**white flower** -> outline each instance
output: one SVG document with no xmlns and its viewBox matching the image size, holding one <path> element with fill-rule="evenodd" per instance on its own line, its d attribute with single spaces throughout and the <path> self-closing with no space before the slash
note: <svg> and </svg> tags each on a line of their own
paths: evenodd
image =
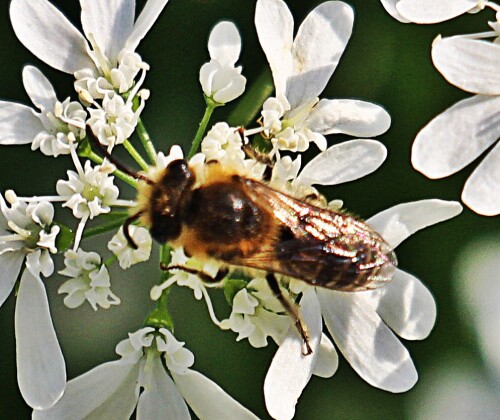
<svg viewBox="0 0 500 420">
<path fill-rule="evenodd" d="M 75 84 L 78 91 L 84 90 L 98 98 L 102 98 L 104 93 L 112 89 L 122 93 L 130 89 L 138 72 L 147 70 L 148 66 L 134 53 L 139 43 L 155 22 L 168 0 L 151 0 L 146 3 L 140 15 L 135 22 L 135 0 L 97 2 L 93 0 L 80 0 L 82 11 L 81 16 L 82 24 L 86 39 L 70 22 L 62 13 L 46 0 L 12 0 L 10 7 L 10 16 L 15 33 L 21 42 L 37 57 L 51 66 L 66 73 L 75 74 L 80 81 Z"/>
<path fill-rule="evenodd" d="M 267 346 L 267 337 L 269 336 L 277 343 L 281 343 L 291 324 L 291 318 L 283 313 L 283 307 L 272 293 L 265 278 L 256 278 L 251 281 L 234 296 L 232 304 L 232 311 L 229 318 L 221 321 L 221 328 L 226 329 L 230 329 L 238 334 L 237 341 L 247 338 L 252 346 L 257 348 Z"/>
<path fill-rule="evenodd" d="M 431 24 L 441 22 L 452 19 L 465 13 L 474 13 L 485 7 L 485 0 L 441 0 L 437 1 L 433 0 L 381 0 L 382 5 L 390 15 L 401 22 L 406 23 L 410 22 L 422 24 Z"/>
<path fill-rule="evenodd" d="M 175 284 L 179 286 L 186 286 L 192 289 L 195 297 L 198 300 L 205 299 L 211 320 L 218 326 L 220 326 L 220 322 L 217 318 L 214 312 L 210 297 L 202 280 L 197 274 L 190 273 L 181 269 L 177 269 L 176 271 L 172 270 L 172 276 L 162 284 L 153 287 L 150 294 L 152 300 L 158 300 L 164 290 Z M 183 249 L 180 247 L 172 250 L 170 266 L 175 266 L 184 267 L 204 274 L 214 278 L 222 265 L 214 260 L 202 261 L 192 258 L 188 258 L 184 253 Z"/>
<path fill-rule="evenodd" d="M 52 86 L 48 80 L 36 67 L 26 66 L 23 70 L 23 81 L 25 89 L 33 103 L 39 112 L 25 105 L 0 100 L 0 111 L 2 115 L 0 123 L 0 145 L 6 145 L 31 144 L 32 150 L 40 149 L 46 155 L 56 157 L 61 154 L 70 154 L 70 148 L 69 143 L 85 137 L 85 125 L 86 113 L 78 102 L 70 102 L 68 97 L 63 103 L 59 102 Z"/>
<path fill-rule="evenodd" d="M 114 177 L 103 171 L 101 165 L 92 167 L 90 161 L 86 161 L 84 168 L 77 168 L 77 172 L 71 171 L 67 171 L 68 181 L 59 180 L 56 185 L 57 192 L 64 202 L 63 207 L 69 207 L 72 211 L 75 217 L 81 219 L 88 218 L 92 219 L 101 214 L 109 213 L 111 206 L 117 202 L 119 194 L 119 190 L 113 183 Z"/>
<path fill-rule="evenodd" d="M 189 368 L 194 364 L 194 355 L 167 330 L 163 328 L 156 332 L 153 328 L 146 327 L 129 335 L 129 339 L 123 341 L 117 345 L 116 351 L 122 358 L 117 361 L 105 363 L 68 382 L 64 396 L 53 408 L 44 411 L 34 410 L 32 419 L 70 419 L 88 417 L 128 419 L 135 410 L 137 419 L 146 420 L 163 418 L 182 419 L 190 419 L 188 405 L 199 418 L 228 420 L 239 419 L 256 419 L 256 417 L 227 394 L 215 383 L 200 373 Z M 169 377 L 162 363 L 162 357 L 170 373 Z"/>
<path fill-rule="evenodd" d="M 11 191 L 8 195 L 11 206 L 9 208 L 0 194 L 0 305 L 3 304 L 14 288 L 24 261 L 26 265 L 19 282 L 15 313 L 15 325 L 18 380 L 20 391 L 27 404 L 34 408 L 49 408 L 63 395 L 66 379 L 65 363 L 51 319 L 46 292 L 39 273 L 48 276 L 52 274 L 54 267 L 49 252 L 56 252 L 55 240 L 60 228 L 52 224 L 54 212 L 52 205 L 45 201 L 27 204 L 17 200 Z"/>
<path fill-rule="evenodd" d="M 458 289 L 459 299 L 457 306 L 461 316 L 471 326 L 484 359 L 481 364 L 476 360 L 471 360 L 470 355 L 461 353 L 445 354 L 436 360 L 436 366 L 431 369 L 428 377 L 424 376 L 426 386 L 419 389 L 413 396 L 410 412 L 417 419 L 481 419 L 492 420 L 497 419 L 500 412 L 500 401 L 498 394 L 500 383 L 500 355 L 498 351 L 500 344 L 500 307 L 498 303 L 500 296 L 500 261 L 498 257 L 500 249 L 500 243 L 497 237 L 474 241 L 466 246 L 457 257 L 458 266 L 456 271 L 459 282 L 454 282 Z"/>
<path fill-rule="evenodd" d="M 302 315 L 308 328 L 313 353 L 305 357 L 302 353 L 303 342 L 294 328 L 290 330 L 274 357 L 265 380 L 264 389 L 268 411 L 274 418 L 289 419 L 293 417 L 297 400 L 314 372 L 322 330 L 322 317 L 337 346 L 349 363 L 363 379 L 372 385 L 391 392 L 403 392 L 411 388 L 417 380 L 417 373 L 408 352 L 395 335 L 410 340 L 423 339 L 429 334 L 435 322 L 436 310 L 434 299 L 425 286 L 415 277 L 397 268 L 392 280 L 387 286 L 372 291 L 353 293 L 339 292 L 322 288 L 307 287 L 300 302 Z M 458 203 L 435 200 L 425 200 L 396 206 L 373 217 L 366 221 L 394 248 L 417 230 L 455 216 L 462 210 Z"/>
<path fill-rule="evenodd" d="M 95 311 L 98 306 L 107 309 L 112 305 L 116 305 L 120 304 L 120 300 L 115 294 L 111 292 L 111 287 L 109 274 L 105 265 L 101 263 L 101 258 L 96 252 L 86 252 L 79 248 L 77 251 L 69 250 L 65 252 L 65 269 L 58 273 L 71 278 L 62 285 L 58 290 L 58 294 L 68 293 L 64 300 L 65 305 L 70 308 L 75 308 L 80 306 L 86 299 Z"/>
<path fill-rule="evenodd" d="M 326 86 L 338 63 L 350 37 L 354 18 L 351 7 L 340 1 L 325 2 L 314 9 L 306 18 L 293 38 L 293 18 L 285 3 L 281 0 L 258 0 L 256 9 L 255 22 L 260 43 L 266 55 L 272 71 L 277 96 L 266 101 L 262 114 L 265 134 L 271 136 L 275 148 L 296 151 L 305 151 L 311 141 L 316 143 L 320 150 L 326 149 L 327 144 L 324 135 L 342 133 L 364 137 L 376 136 L 386 131 L 390 125 L 390 117 L 384 109 L 368 102 L 347 99 L 337 100 L 319 99 L 318 97 Z"/>
<path fill-rule="evenodd" d="M 203 65 L 200 70 L 199 81 L 206 96 L 211 98 L 216 102 L 224 104 L 233 100 L 240 96 L 244 91 L 246 83 L 246 78 L 241 75 L 242 66 L 235 67 L 235 64 L 239 57 L 241 49 L 241 39 L 236 27 L 232 22 L 222 21 L 213 28 L 210 34 L 208 45 L 211 61 Z"/>
<path fill-rule="evenodd" d="M 108 249 L 112 251 L 117 257 L 121 268 L 126 269 L 135 264 L 140 262 L 147 261 L 150 256 L 152 245 L 152 238 L 147 229 L 140 227 L 130 225 L 127 230 L 137 246 L 137 249 L 132 248 L 128 242 L 123 232 L 123 227 L 121 227 L 108 243 Z"/>
<path fill-rule="evenodd" d="M 129 100 L 125 101 L 121 96 L 113 92 L 106 93 L 102 102 L 102 107 L 98 109 L 89 109 L 90 117 L 87 123 L 102 145 L 114 147 L 116 145 L 121 144 L 133 134 L 141 112 L 144 107 L 144 100 L 136 111 L 133 110 L 133 103 Z"/>
<path fill-rule="evenodd" d="M 435 39 L 432 49 L 433 63 L 449 82 L 464 90 L 478 95 L 460 101 L 433 119 L 417 134 L 412 149 L 412 165 L 419 171 L 432 179 L 445 177 L 457 172 L 476 159 L 488 149 L 492 149 L 469 177 L 464 186 L 462 197 L 463 202 L 477 213 L 490 216 L 500 214 L 500 144 L 498 140 L 500 136 L 500 79 L 498 75 L 500 68 L 500 45 L 480 39 L 474 39 L 475 35 Z"/>
<path fill-rule="evenodd" d="M 223 167 L 237 171 L 240 175 L 248 176 L 255 179 L 261 179 L 267 166 L 251 158 L 247 158 L 243 149 L 243 140 L 236 127 L 230 127 L 226 122 L 221 122 L 214 125 L 207 134 L 201 143 L 201 152 L 195 160 L 199 159 L 199 155 L 204 155 L 203 162 L 218 161 Z"/>
</svg>

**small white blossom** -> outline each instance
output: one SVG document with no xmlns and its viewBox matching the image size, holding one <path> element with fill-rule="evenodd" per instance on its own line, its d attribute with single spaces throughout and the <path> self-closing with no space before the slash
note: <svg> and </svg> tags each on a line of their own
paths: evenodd
<svg viewBox="0 0 500 420">
<path fill-rule="evenodd" d="M 128 92 L 134 85 L 135 80 L 138 74 L 142 70 L 149 70 L 149 65 L 143 61 L 139 54 L 125 49 L 118 54 L 116 67 L 112 68 L 103 78 L 96 69 L 88 68 L 83 69 L 75 72 L 75 90 L 80 93 L 87 92 L 94 99 L 103 99 L 108 95 L 116 92 L 122 94 Z"/>
<path fill-rule="evenodd" d="M 56 252 L 55 240 L 60 228 L 53 223 L 54 210 L 51 203 L 44 201 L 28 204 L 17 199 L 14 193 L 11 191 L 6 194 L 11 205 L 10 208 L 0 194 L 0 304 L 1 306 L 12 292 L 25 261 L 26 266 L 21 275 L 17 292 L 15 319 L 16 348 L 18 381 L 21 393 L 27 404 L 34 408 L 49 408 L 63 395 L 66 378 L 65 363 L 52 322 L 45 288 L 39 274 L 48 276 L 52 274 L 54 267 L 50 252 Z"/>
<path fill-rule="evenodd" d="M 175 284 L 179 286 L 186 286 L 192 289 L 195 297 L 198 300 L 205 299 L 211 320 L 220 327 L 220 322 L 217 318 L 214 312 L 210 297 L 202 280 L 197 274 L 190 273 L 181 269 L 172 270 L 172 276 L 162 284 L 153 287 L 150 293 L 151 299 L 158 300 L 164 290 Z M 189 269 L 194 270 L 214 278 L 222 265 L 214 260 L 204 261 L 197 260 L 196 258 L 188 258 L 184 253 L 183 248 L 174 248 L 171 253 L 171 260 L 170 265 L 173 266 L 185 267 Z"/>
<path fill-rule="evenodd" d="M 59 180 L 56 185 L 56 189 L 61 199 L 65 200 L 63 207 L 69 207 L 72 211 L 75 217 L 81 219 L 88 218 L 92 219 L 101 214 L 109 213 L 111 206 L 116 204 L 119 196 L 119 189 L 113 184 L 114 177 L 102 170 L 100 165 L 92 167 L 90 161 L 86 161 L 84 168 L 79 168 L 79 172 L 67 171 L 68 181 Z"/>
<path fill-rule="evenodd" d="M 277 97 L 266 100 L 262 111 L 264 134 L 271 138 L 275 150 L 305 151 L 311 142 L 315 142 L 320 150 L 325 150 L 327 146 L 325 135 L 340 133 L 364 137 L 376 136 L 385 132 L 390 127 L 390 117 L 384 109 L 377 105 L 357 100 L 330 100 L 317 98 L 326 86 L 337 65 L 351 35 L 354 16 L 351 7 L 340 1 L 326 2 L 315 8 L 306 18 L 298 30 L 294 40 L 293 17 L 283 0 L 258 0 L 255 15 L 255 23 L 260 43 L 265 53 L 271 68 Z"/>
<path fill-rule="evenodd" d="M 258 419 L 253 414 L 228 395 L 216 384 L 200 373 L 189 368 L 194 364 L 194 355 L 166 329 L 160 328 L 157 332 L 150 326 L 129 334 L 129 338 L 117 344 L 116 352 L 121 356 L 121 360 L 105 363 L 68 382 L 65 394 L 55 406 L 47 410 L 34 410 L 32 419 L 58 419 L 70 416 L 74 418 L 84 418 L 96 412 L 103 418 L 128 419 L 135 410 L 136 419 L 145 420 L 161 418 L 190 419 L 188 405 L 199 418 L 228 420 L 239 419 Z M 165 370 L 161 359 L 163 359 L 171 375 Z"/>
<path fill-rule="evenodd" d="M 224 21 L 217 24 L 212 30 L 209 38 L 208 45 L 211 61 L 203 65 L 200 70 L 199 81 L 206 96 L 211 98 L 216 102 L 224 104 L 233 100 L 240 96 L 244 91 L 246 83 L 246 78 L 241 75 L 242 66 L 235 67 L 235 64 L 239 57 L 241 49 L 241 39 L 236 27 L 232 22 Z"/>
<path fill-rule="evenodd" d="M 243 149 L 243 140 L 237 127 L 230 127 L 225 121 L 214 125 L 201 142 L 201 153 L 204 157 L 203 162 L 218 161 L 223 167 L 237 171 L 239 174 L 256 179 L 261 179 L 266 168 L 265 165 L 251 158 L 247 158 Z"/>
<path fill-rule="evenodd" d="M 121 144 L 131 136 L 134 131 L 137 124 L 140 113 L 144 106 L 144 101 L 136 111 L 133 110 L 133 105 L 131 100 L 125 101 L 120 95 L 113 93 L 106 93 L 102 102 L 102 108 L 96 109 L 89 109 L 90 117 L 87 123 L 89 125 L 101 144 L 112 147 Z"/>
<path fill-rule="evenodd" d="M 20 41 L 35 55 L 50 66 L 67 73 L 74 74 L 77 79 L 75 86 L 78 92 L 86 92 L 91 98 L 101 98 L 112 89 L 120 93 L 126 92 L 132 88 L 137 74 L 142 71 L 142 80 L 148 67 L 135 52 L 139 43 L 155 22 L 168 0 L 148 1 L 135 21 L 135 0 L 115 2 L 97 2 L 90 0 L 81 0 L 82 11 L 81 15 L 82 25 L 86 38 L 82 35 L 64 15 L 47 0 L 13 0 L 10 6 L 10 17 L 15 32 Z"/>
<path fill-rule="evenodd" d="M 70 102 L 69 98 L 62 102 L 58 101 L 54 89 L 46 77 L 36 67 L 26 66 L 23 70 L 23 82 L 25 89 L 39 113 L 27 106 L 12 102 L 0 101 L 0 109 L 2 116 L 0 123 L 0 145 L 6 145 L 31 144 L 32 150 L 40 149 L 45 155 L 56 157 L 62 154 L 70 154 L 70 143 L 85 137 L 85 120 L 87 115 L 80 104 L 76 102 Z"/>
<path fill-rule="evenodd" d="M 267 337 L 271 337 L 276 343 L 281 343 L 291 324 L 291 318 L 287 315 L 283 313 L 283 307 L 273 294 L 264 278 L 257 278 L 249 282 L 247 286 L 236 293 L 232 303 L 232 311 L 229 318 L 221 321 L 221 328 L 226 329 L 230 329 L 238 334 L 237 341 L 247 339 L 252 346 L 257 348 L 267 346 Z"/>
<path fill-rule="evenodd" d="M 123 227 L 121 227 L 108 243 L 108 249 L 116 255 L 121 268 L 126 269 L 135 264 L 140 262 L 147 261 L 150 257 L 152 245 L 152 240 L 151 236 L 146 228 L 130 225 L 127 230 L 137 246 L 137 249 L 132 248 L 128 242 L 123 232 Z"/>
<path fill-rule="evenodd" d="M 80 306 L 86 299 L 95 311 L 98 306 L 107 309 L 112 305 L 116 305 L 120 304 L 120 300 L 110 289 L 111 285 L 108 271 L 105 265 L 101 263 L 101 258 L 96 252 L 86 252 L 79 248 L 77 251 L 71 250 L 66 251 L 64 261 L 65 269 L 58 272 L 59 274 L 72 278 L 61 285 L 58 291 L 59 294 L 68 293 L 64 300 L 65 305 L 70 308 L 75 308 Z"/>
</svg>

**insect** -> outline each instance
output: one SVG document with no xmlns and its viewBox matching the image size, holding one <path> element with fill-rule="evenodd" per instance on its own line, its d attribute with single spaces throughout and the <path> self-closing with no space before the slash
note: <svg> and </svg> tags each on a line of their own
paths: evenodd
<svg viewBox="0 0 500 420">
<path fill-rule="evenodd" d="M 293 319 L 306 347 L 304 354 L 312 353 L 307 332 L 296 306 L 283 295 L 276 274 L 293 277 L 314 286 L 349 292 L 368 290 L 382 286 L 390 280 L 397 264 L 396 257 L 390 246 L 366 223 L 350 215 L 318 207 L 278 191 L 259 181 L 245 177 L 212 161 L 196 170 L 184 159 L 173 160 L 165 169 L 139 175 L 136 212 L 124 223 L 124 231 L 130 244 L 135 245 L 128 233 L 128 226 L 137 219 L 150 230 L 152 237 L 158 242 L 183 247 L 185 254 L 202 260 L 213 259 L 223 262 L 223 268 L 215 278 L 187 267 L 169 266 L 164 269 L 181 269 L 198 275 L 206 282 L 222 280 L 231 268 L 264 270 L 270 288 Z"/>
</svg>

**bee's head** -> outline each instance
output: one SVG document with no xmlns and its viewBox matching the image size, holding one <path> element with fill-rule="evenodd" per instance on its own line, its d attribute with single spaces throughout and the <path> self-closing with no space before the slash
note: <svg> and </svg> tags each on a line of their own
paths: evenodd
<svg viewBox="0 0 500 420">
<path fill-rule="evenodd" d="M 139 181 L 138 186 L 137 203 L 136 214 L 140 214 L 140 219 L 143 224 L 150 229 L 151 234 L 155 240 L 161 243 L 165 243 L 178 237 L 181 231 L 182 213 L 185 202 L 189 199 L 192 188 L 196 180 L 195 174 L 185 159 L 178 159 L 171 162 L 164 168 L 153 167 L 147 174 L 147 178 L 152 182 Z"/>
</svg>

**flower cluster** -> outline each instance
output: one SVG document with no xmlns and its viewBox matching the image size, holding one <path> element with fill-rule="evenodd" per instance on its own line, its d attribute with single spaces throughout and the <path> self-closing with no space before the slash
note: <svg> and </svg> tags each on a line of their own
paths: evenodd
<svg viewBox="0 0 500 420">
<path fill-rule="evenodd" d="M 165 417 L 189 418 L 189 407 L 199 418 L 251 419 L 256 417 L 205 376 L 191 369 L 195 357 L 173 336 L 174 322 L 168 308 L 168 294 L 173 285 L 190 287 L 196 300 L 205 300 L 212 323 L 260 349 L 272 340 L 278 347 L 263 384 L 267 409 L 273 418 L 292 419 L 297 401 L 312 375 L 333 377 L 338 365 L 337 348 L 361 377 L 373 386 L 396 393 L 410 389 L 417 380 L 416 368 L 400 339 L 421 340 L 431 332 L 437 311 L 432 295 L 419 279 L 395 267 L 394 248 L 417 231 L 460 214 L 461 204 L 433 199 L 399 204 L 368 219 L 366 224 L 344 211 L 340 198 L 329 202 L 316 188 L 353 181 L 376 171 L 386 159 L 387 149 L 375 137 L 387 131 L 392 119 L 381 105 L 354 99 L 319 99 L 344 53 L 353 29 L 353 8 L 340 1 L 324 2 L 309 13 L 294 36 L 294 18 L 283 0 L 257 0 L 255 15 L 257 35 L 272 72 L 275 96 L 262 101 L 260 116 L 253 127 L 236 127 L 222 121 L 208 127 L 213 110 L 243 95 L 247 83 L 238 65 L 242 40 L 234 23 L 222 20 L 212 30 L 208 40 L 209 61 L 201 66 L 199 80 L 207 108 L 188 154 L 172 144 L 168 155 L 157 152 L 140 118 L 150 93 L 143 86 L 149 66 L 135 50 L 164 8 L 168 0 L 149 0 L 135 20 L 135 0 L 115 2 L 81 0 L 83 36 L 49 0 L 12 0 L 9 12 L 17 38 L 38 58 L 54 68 L 73 75 L 77 101 L 59 101 L 49 80 L 33 65 L 23 68 L 23 84 L 35 108 L 1 100 L 0 145 L 26 144 L 48 156 L 69 155 L 72 168 L 54 186 L 55 196 L 18 197 L 11 189 L 0 195 L 0 304 L 16 289 L 16 336 L 19 389 L 27 403 L 34 409 L 33 418 L 128 418 L 134 413 L 140 419 Z M 179 237 L 193 240 L 178 207 L 186 190 L 173 189 L 166 174 L 180 162 L 191 177 L 185 182 L 201 191 L 212 167 L 259 186 L 338 220 L 358 223 L 378 240 L 388 263 L 380 267 L 369 266 L 370 248 L 354 270 L 354 284 L 373 268 L 380 282 L 357 293 L 349 293 L 276 270 L 275 289 L 265 270 L 252 270 L 230 253 L 216 260 L 190 251 Z M 95 310 L 121 305 L 121 299 L 111 291 L 110 267 L 116 262 L 123 270 L 150 259 L 154 237 L 160 241 L 160 275 L 150 294 L 157 307 L 146 316 L 143 327 L 116 346 L 121 360 L 105 363 L 67 382 L 65 363 L 52 322 L 43 279 L 54 274 L 53 254 L 64 255 L 64 268 L 58 273 L 67 278 L 58 291 L 67 307 L 74 309 L 87 302 Z M 336 237 L 339 271 L 353 270 L 358 250 L 343 244 L 347 237 L 364 236 L 349 226 Z M 108 256 L 81 248 L 87 238 L 107 232 L 115 233 L 107 244 Z M 230 309 L 229 317 L 220 321 L 212 304 L 210 288 L 224 293 Z M 120 165 L 112 153 L 121 147 L 141 167 L 137 173 Z M 71 228 L 55 221 L 54 203 L 70 210 L 75 221 Z M 136 200 L 121 198 L 120 181 L 137 189 Z M 356 138 L 329 146 L 326 135 L 343 134 Z M 319 151 L 303 166 L 304 153 L 312 142 Z M 146 157 L 136 149 L 130 136 L 137 134 Z M 226 196 L 236 207 L 244 205 L 232 192 Z M 327 239 L 311 235 L 322 248 L 326 254 Z M 199 203 L 192 199 L 189 208 L 219 203 Z M 263 238 L 243 238 L 260 246 Z M 170 222 L 158 228 L 156 219 Z M 217 226 L 225 220 L 211 220 Z"/>
<path fill-rule="evenodd" d="M 500 80 L 498 76 L 500 49 L 498 42 L 500 35 L 500 6 L 493 2 L 476 0 L 449 0 L 437 2 L 425 0 L 381 0 L 385 8 L 392 16 L 401 21 L 425 24 L 437 23 L 454 18 L 465 13 L 476 13 L 485 8 L 491 8 L 495 13 L 496 20 L 488 23 L 490 30 L 485 32 L 447 37 L 438 36 L 432 44 L 432 60 L 436 68 L 448 82 L 465 91 L 476 95 L 459 101 L 429 122 L 416 136 L 412 150 L 412 163 L 415 168 L 430 178 L 440 178 L 449 176 L 459 171 L 490 149 L 487 155 L 469 177 L 464 186 L 462 197 L 463 202 L 478 214 L 491 216 L 500 214 L 500 144 L 498 140 L 500 136 Z"/>
</svg>

